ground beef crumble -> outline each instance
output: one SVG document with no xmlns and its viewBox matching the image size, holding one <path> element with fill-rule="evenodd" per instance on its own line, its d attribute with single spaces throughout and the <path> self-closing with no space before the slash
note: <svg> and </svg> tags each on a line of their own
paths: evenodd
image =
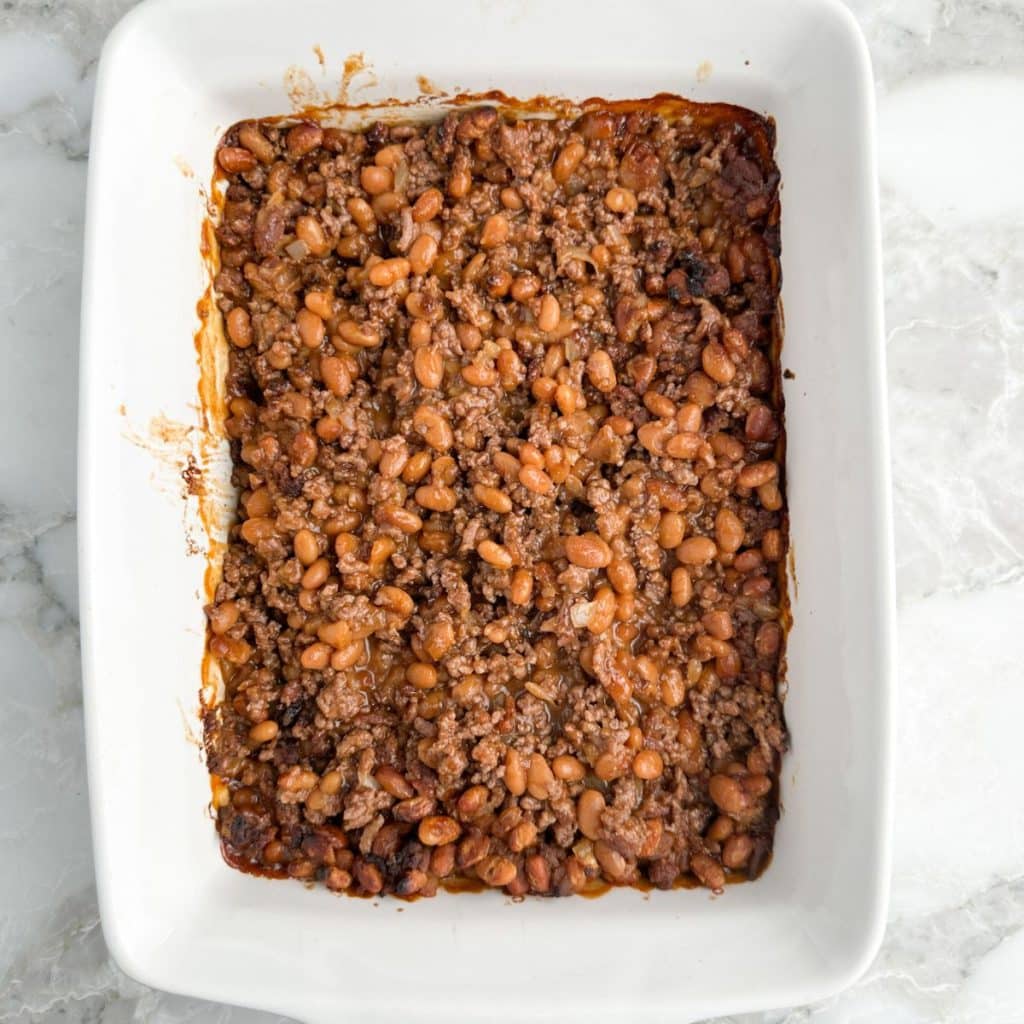
<svg viewBox="0 0 1024 1024">
<path fill-rule="evenodd" d="M 469 877 L 512 894 L 567 895 L 602 884 L 701 884 L 720 891 L 729 877 L 756 877 L 768 861 L 776 819 L 779 761 L 787 740 L 778 690 L 785 620 L 780 567 L 787 555 L 777 359 L 773 349 L 779 286 L 779 186 L 772 123 L 736 107 L 684 105 L 667 114 L 644 107 L 593 107 L 580 117 L 524 120 L 487 106 L 455 111 L 434 124 L 376 124 L 360 133 L 312 121 L 243 122 L 227 131 L 216 156 L 225 192 L 217 232 L 221 267 L 214 285 L 230 343 L 227 385 L 238 514 L 209 616 L 211 652 L 223 670 L 226 698 L 204 718 L 220 840 L 231 864 L 366 894 L 431 895 L 446 878 Z"/>
</svg>

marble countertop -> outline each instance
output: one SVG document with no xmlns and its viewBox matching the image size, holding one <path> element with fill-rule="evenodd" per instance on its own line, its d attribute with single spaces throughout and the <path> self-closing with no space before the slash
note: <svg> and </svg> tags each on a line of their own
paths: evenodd
<svg viewBox="0 0 1024 1024">
<path fill-rule="evenodd" d="M 900 678 L 892 903 L 885 945 L 864 977 L 847 992 L 819 1005 L 730 1018 L 736 1024 L 879 1021 L 888 1024 L 1007 1024 L 1024 1021 L 1024 762 L 1024 667 L 1012 641 L 1024 622 L 1024 136 L 1024 0 L 849 0 L 870 43 L 878 89 L 899 607 Z M 4 698 L 0 730 L 0 1022 L 260 1024 L 277 1018 L 153 992 L 122 975 L 106 954 L 97 916 L 89 833 L 81 715 L 75 553 L 75 448 L 79 286 L 89 122 L 97 56 L 107 31 L 134 0 L 0 0 L 0 350 L 7 370 L 0 378 L 0 406 L 6 442 L 0 449 L 0 676 Z"/>
</svg>

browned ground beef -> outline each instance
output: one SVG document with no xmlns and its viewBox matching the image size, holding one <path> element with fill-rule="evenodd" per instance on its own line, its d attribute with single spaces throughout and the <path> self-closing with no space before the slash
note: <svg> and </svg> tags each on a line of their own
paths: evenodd
<svg viewBox="0 0 1024 1024">
<path fill-rule="evenodd" d="M 772 124 L 738 107 L 683 107 L 669 118 L 644 107 L 593 109 L 577 119 L 521 120 L 481 106 L 428 125 L 378 124 L 359 134 L 313 123 L 251 122 L 231 128 L 217 154 L 226 183 L 216 289 L 231 341 L 227 383 L 238 514 L 210 615 L 210 649 L 225 671 L 226 699 L 205 718 L 206 746 L 223 849 L 231 863 L 365 893 L 431 894 L 445 877 L 472 877 L 513 894 L 573 894 L 602 882 L 667 886 L 692 878 L 716 890 L 731 876 L 756 876 L 768 860 L 777 813 L 777 770 L 786 739 L 778 686 L 784 615 L 779 580 L 787 542 L 780 471 L 781 413 L 772 343 L 778 296 L 779 207 Z"/>
</svg>

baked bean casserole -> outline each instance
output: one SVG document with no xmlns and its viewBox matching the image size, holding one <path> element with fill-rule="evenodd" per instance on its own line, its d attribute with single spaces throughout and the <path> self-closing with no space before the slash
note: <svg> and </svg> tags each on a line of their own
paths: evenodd
<svg viewBox="0 0 1024 1024">
<path fill-rule="evenodd" d="M 589 893 L 605 885 L 723 885 L 759 875 L 771 853 L 785 732 L 780 691 L 786 609 L 782 567 L 787 551 L 778 361 L 779 209 L 773 123 L 739 107 L 650 102 L 588 105 L 580 116 L 518 116 L 492 106 L 463 107 L 433 123 L 375 123 L 364 131 L 339 130 L 324 119 L 249 121 L 230 128 L 219 147 L 216 301 L 229 337 L 227 426 L 240 502 L 209 616 L 209 651 L 224 673 L 224 702 L 205 711 L 205 741 L 221 845 L 231 865 L 360 894 L 432 895 L 440 884 L 494 886 L 513 896 Z"/>
</svg>

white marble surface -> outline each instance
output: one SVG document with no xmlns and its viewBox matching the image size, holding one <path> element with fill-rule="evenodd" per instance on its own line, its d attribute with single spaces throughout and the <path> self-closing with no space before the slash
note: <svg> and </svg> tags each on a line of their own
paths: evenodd
<svg viewBox="0 0 1024 1024">
<path fill-rule="evenodd" d="M 745 1016 L 741 1023 L 1010 1024 L 1024 1019 L 1024 746 L 1017 737 L 1024 714 L 1024 670 L 1016 643 L 1024 618 L 1024 117 L 1024 0 L 849 0 L 870 42 L 878 85 L 899 597 L 900 680 L 893 897 L 885 946 L 864 978 L 850 990 L 820 1005 Z M 6 372 L 0 375 L 0 693 L 0 1022 L 175 1022 L 257 1024 L 273 1017 L 151 992 L 122 975 L 106 956 L 96 912 L 85 790 L 78 659 L 74 463 L 79 278 L 89 120 L 96 59 L 104 35 L 133 0 L 0 0 L 0 352 Z"/>
</svg>

